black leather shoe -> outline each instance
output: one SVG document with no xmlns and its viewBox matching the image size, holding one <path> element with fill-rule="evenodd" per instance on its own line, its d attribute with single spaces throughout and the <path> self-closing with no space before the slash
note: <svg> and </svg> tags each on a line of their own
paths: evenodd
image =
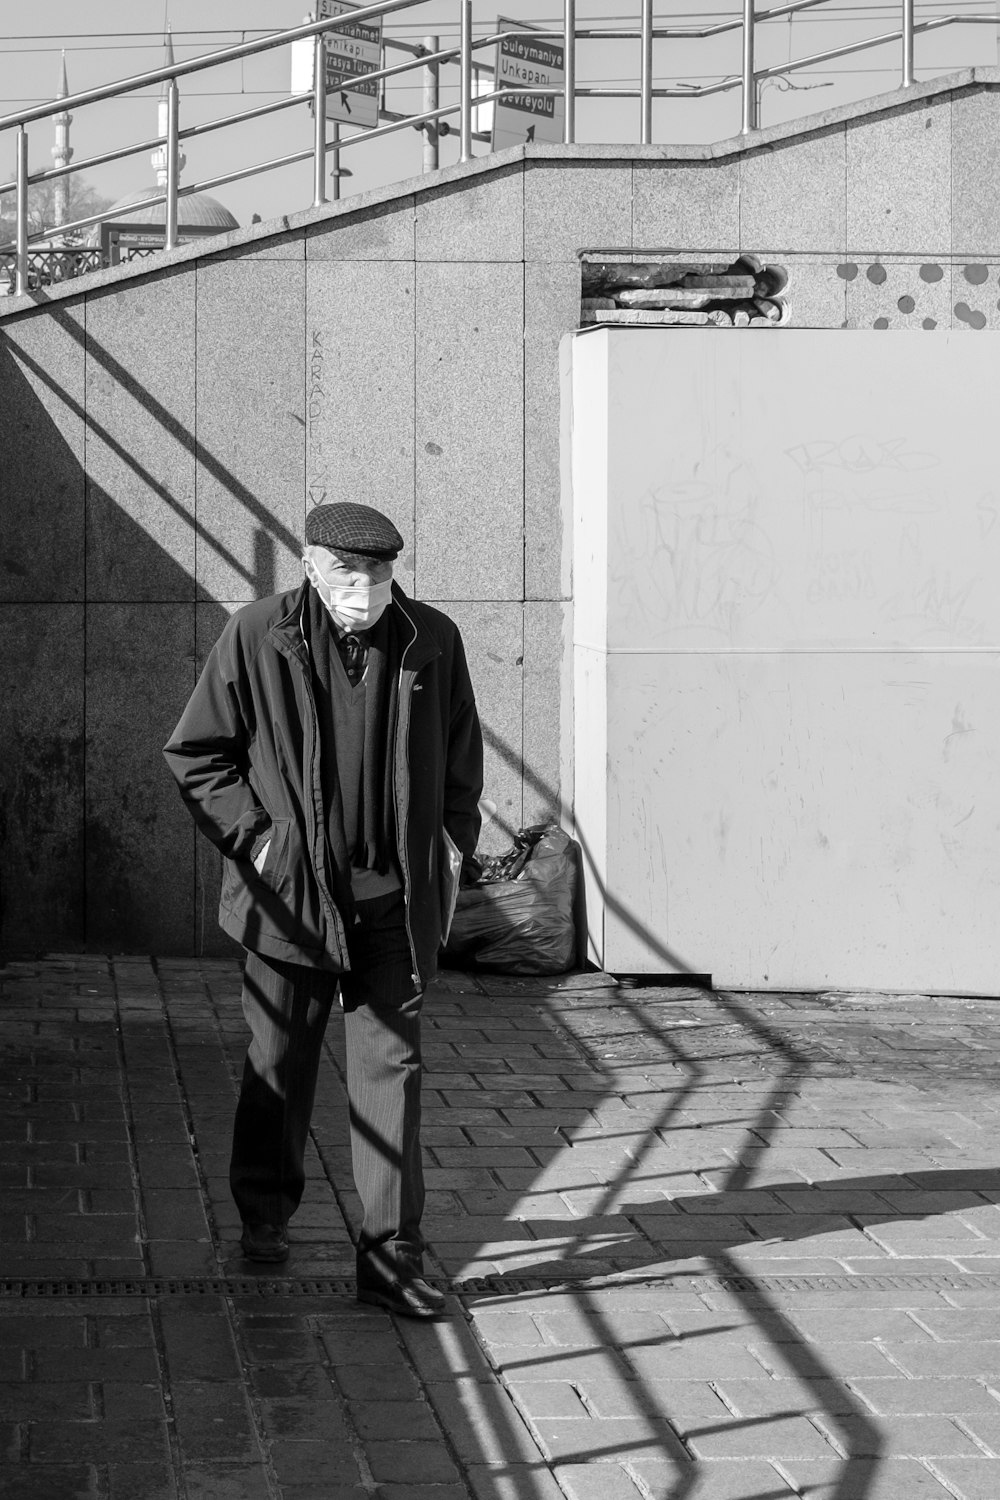
<svg viewBox="0 0 1000 1500">
<path fill-rule="evenodd" d="M 427 1319 L 439 1317 L 445 1310 L 445 1296 L 429 1285 L 417 1272 L 401 1272 L 395 1279 L 371 1280 L 358 1283 L 357 1299 L 361 1302 L 383 1307 L 394 1313 L 412 1318 Z"/>
<path fill-rule="evenodd" d="M 260 1224 L 251 1224 L 244 1222 L 240 1244 L 244 1256 L 250 1260 L 263 1263 L 281 1263 L 288 1259 L 289 1247 L 285 1226 L 264 1223 Z"/>
</svg>

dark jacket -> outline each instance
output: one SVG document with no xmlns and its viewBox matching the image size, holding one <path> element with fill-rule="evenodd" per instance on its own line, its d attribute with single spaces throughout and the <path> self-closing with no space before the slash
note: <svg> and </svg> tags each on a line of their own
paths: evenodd
<svg viewBox="0 0 1000 1500">
<path fill-rule="evenodd" d="M 226 624 L 164 753 L 193 818 L 225 856 L 219 919 L 224 930 L 249 950 L 281 960 L 342 972 L 349 969 L 343 912 L 336 906 L 328 877 L 327 819 L 323 801 L 317 714 L 302 616 L 309 583 L 297 590 L 263 599 L 240 609 Z M 480 824 L 478 804 L 482 789 L 482 737 L 459 628 L 443 613 L 409 599 L 394 585 L 392 607 L 404 625 L 394 769 L 395 820 L 414 973 L 425 986 L 435 973 L 442 930 L 440 862 L 444 827 L 467 859 L 474 855 Z M 269 832 L 271 844 L 259 875 L 251 854 Z"/>
</svg>

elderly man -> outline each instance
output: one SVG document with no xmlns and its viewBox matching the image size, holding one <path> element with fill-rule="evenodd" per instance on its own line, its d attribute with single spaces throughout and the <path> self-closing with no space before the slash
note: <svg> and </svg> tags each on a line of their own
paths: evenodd
<svg viewBox="0 0 1000 1500">
<path fill-rule="evenodd" d="M 421 1220 L 424 1198 L 420 1145 L 420 1011 L 423 992 L 432 977 L 460 858 L 473 870 L 482 786 L 482 738 L 460 633 L 448 616 L 406 597 L 391 576 L 403 539 L 388 518 L 364 504 L 339 503 L 314 507 L 305 523 L 304 582 L 297 590 L 259 600 L 235 612 L 214 648 L 164 754 L 196 823 L 224 855 L 220 925 L 247 950 L 242 1003 L 251 1034 L 235 1121 L 229 1182 L 243 1221 L 241 1249 L 251 1261 L 281 1263 L 288 1255 L 287 1225 L 304 1193 L 304 1157 L 325 1027 L 338 994 L 344 1012 L 353 1170 L 364 1211 L 357 1249 L 358 1298 L 413 1317 L 441 1313 L 445 1299 L 423 1279 Z"/>
</svg>

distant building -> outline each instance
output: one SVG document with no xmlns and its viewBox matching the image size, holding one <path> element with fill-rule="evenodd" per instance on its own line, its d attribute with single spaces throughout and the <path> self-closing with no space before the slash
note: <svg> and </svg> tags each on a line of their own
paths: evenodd
<svg viewBox="0 0 1000 1500">
<path fill-rule="evenodd" d="M 113 210 L 121 210 L 121 216 L 107 219 L 92 229 L 89 238 L 91 244 L 100 244 L 106 261 L 114 263 L 139 251 L 149 252 L 162 247 L 166 221 L 166 201 L 137 207 L 132 206 L 165 193 L 167 181 L 167 149 L 168 85 L 165 80 L 161 86 L 158 108 L 158 133 L 164 143 L 149 158 L 156 174 L 156 186 L 126 194 L 113 206 Z M 178 197 L 178 238 L 181 242 L 227 232 L 240 227 L 238 221 L 226 207 L 209 194 L 197 193 Z M 172 65 L 175 61 L 171 34 L 168 29 L 165 39 L 164 66 Z M 178 153 L 178 176 L 187 162 L 183 152 Z"/>
</svg>

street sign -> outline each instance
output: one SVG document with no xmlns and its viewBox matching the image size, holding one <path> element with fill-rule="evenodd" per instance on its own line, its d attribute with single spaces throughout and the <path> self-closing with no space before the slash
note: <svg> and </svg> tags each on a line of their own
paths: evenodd
<svg viewBox="0 0 1000 1500">
<path fill-rule="evenodd" d="M 511 93 L 495 103 L 491 149 L 495 151 L 532 141 L 563 142 L 565 103 L 562 96 Z M 518 85 L 561 88 L 564 82 L 564 42 L 546 36 L 536 38 L 530 35 L 512 35 L 501 38 L 497 45 L 495 84 L 496 89 Z M 525 32 L 531 30 L 522 23 L 498 17 L 497 31 Z"/>
<path fill-rule="evenodd" d="M 326 35 L 327 118 L 356 126 L 370 128 L 378 125 L 380 82 L 376 81 L 348 90 L 342 88 L 343 83 L 379 69 L 382 65 L 382 18 L 373 21 L 347 24 Z M 318 19 L 348 15 L 360 7 L 349 0 L 318 0 Z"/>
</svg>

